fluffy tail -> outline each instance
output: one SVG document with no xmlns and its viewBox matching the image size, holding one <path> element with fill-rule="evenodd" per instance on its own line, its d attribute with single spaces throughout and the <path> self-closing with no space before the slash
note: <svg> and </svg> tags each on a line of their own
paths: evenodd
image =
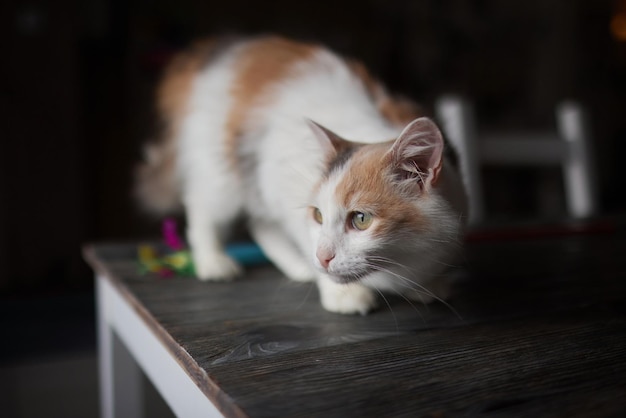
<svg viewBox="0 0 626 418">
<path fill-rule="evenodd" d="M 180 189 L 180 182 L 177 175 L 176 164 L 176 152 L 174 143 L 169 141 L 159 144 L 146 145 L 145 151 L 144 162 L 138 165 L 135 172 L 135 196 L 141 207 L 148 212 L 158 216 L 163 216 L 177 211 L 181 208 Z"/>
<path fill-rule="evenodd" d="M 180 122 L 184 115 L 188 99 L 192 89 L 192 82 L 197 74 L 209 60 L 216 45 L 216 40 L 208 39 L 197 42 L 189 49 L 176 55 L 168 65 L 156 92 L 156 103 L 157 111 L 162 123 L 162 129 L 160 141 L 145 148 L 144 162 L 136 168 L 135 177 L 135 195 L 139 203 L 145 210 L 158 216 L 170 214 L 180 208 L 180 181 L 177 174 L 177 133 Z"/>
</svg>

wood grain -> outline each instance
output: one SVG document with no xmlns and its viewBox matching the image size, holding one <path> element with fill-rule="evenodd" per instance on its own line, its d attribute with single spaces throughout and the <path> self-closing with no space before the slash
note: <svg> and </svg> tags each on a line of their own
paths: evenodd
<svg viewBox="0 0 626 418">
<path fill-rule="evenodd" d="M 274 417 L 278 416 L 327 417 L 366 416 L 621 416 L 626 410 L 626 252 L 626 234 L 616 232 L 589 236 L 498 242 L 471 242 L 449 304 L 413 305 L 398 297 L 388 296 L 381 309 L 366 317 L 335 315 L 320 308 L 317 291 L 312 285 L 289 282 L 270 266 L 250 270 L 244 279 L 231 283 L 205 283 L 187 278 L 164 279 L 137 273 L 134 244 L 101 244 L 87 248 L 86 257 L 92 266 L 118 287 L 203 390 L 227 416 Z"/>
</svg>

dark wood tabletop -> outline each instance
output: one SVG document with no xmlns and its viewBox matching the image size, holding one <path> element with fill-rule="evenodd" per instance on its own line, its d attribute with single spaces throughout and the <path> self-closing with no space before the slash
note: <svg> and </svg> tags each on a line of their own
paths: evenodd
<svg viewBox="0 0 626 418">
<path fill-rule="evenodd" d="M 229 283 L 204 283 L 187 277 L 161 278 L 153 274 L 138 274 L 135 244 L 104 244 L 87 247 L 85 256 L 96 271 L 106 276 L 134 307 L 201 388 L 226 416 L 273 417 L 357 417 L 418 416 L 435 417 L 480 416 L 532 417 L 545 416 L 626 416 L 626 233 L 602 232 L 595 234 L 526 239 L 471 241 L 447 306 L 439 302 L 425 306 L 388 295 L 379 310 L 367 316 L 342 316 L 322 310 L 315 285 L 290 282 L 271 266 L 251 268 L 243 278 Z"/>
</svg>

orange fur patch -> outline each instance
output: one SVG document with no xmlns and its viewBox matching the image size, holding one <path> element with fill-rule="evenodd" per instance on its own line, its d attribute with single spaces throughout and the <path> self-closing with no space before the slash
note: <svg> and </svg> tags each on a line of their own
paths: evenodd
<svg viewBox="0 0 626 418">
<path fill-rule="evenodd" d="M 350 211 L 356 210 L 368 212 L 375 216 L 374 235 L 385 235 L 391 230 L 401 228 L 409 228 L 413 230 L 418 230 L 424 228 L 425 220 L 412 202 L 402 195 L 387 175 L 390 164 L 390 156 L 384 155 L 391 145 L 391 142 L 364 146 L 356 152 L 350 161 L 344 174 L 335 191 L 337 201 Z"/>
<path fill-rule="evenodd" d="M 319 48 L 315 45 L 296 42 L 278 37 L 267 37 L 250 42 L 242 52 L 235 66 L 238 72 L 231 91 L 234 103 L 226 125 L 227 129 L 226 150 L 230 160 L 236 162 L 237 141 L 240 135 L 240 131 L 251 109 L 262 104 L 262 100 L 270 100 L 266 93 L 273 84 L 288 77 L 295 64 L 310 59 Z"/>
<path fill-rule="evenodd" d="M 187 101 L 190 95 L 193 81 L 195 77 L 202 68 L 210 60 L 212 51 L 215 49 L 217 42 L 215 39 L 206 39 L 194 43 L 191 48 L 175 56 L 170 64 L 166 68 L 162 81 L 157 90 L 157 102 L 158 110 L 168 125 L 167 129 L 175 131 L 180 120 L 185 111 Z"/>
<path fill-rule="evenodd" d="M 359 61 L 352 59 L 347 59 L 346 63 L 355 76 L 360 79 L 363 84 L 370 95 L 376 102 L 383 97 L 387 96 L 387 94 L 381 83 L 374 77 L 371 74 L 367 69 L 365 65 Z"/>
<path fill-rule="evenodd" d="M 346 63 L 356 77 L 360 79 L 383 117 L 393 124 L 403 127 L 415 119 L 425 114 L 420 106 L 407 98 L 391 96 L 382 85 L 367 69 L 361 62 L 349 58 Z"/>
<path fill-rule="evenodd" d="M 392 97 L 388 96 L 378 102 L 377 105 L 379 110 L 384 117 L 393 124 L 404 127 L 414 120 L 424 115 L 424 113 L 420 106 L 408 99 L 403 97 Z"/>
</svg>

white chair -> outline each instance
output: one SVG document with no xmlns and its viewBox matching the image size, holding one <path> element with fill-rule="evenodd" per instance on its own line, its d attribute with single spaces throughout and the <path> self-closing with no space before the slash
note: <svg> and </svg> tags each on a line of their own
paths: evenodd
<svg viewBox="0 0 626 418">
<path fill-rule="evenodd" d="M 571 217 L 576 218 L 590 217 L 597 212 L 596 176 L 594 168 L 587 115 L 578 103 L 569 101 L 560 103 L 556 108 L 557 132 L 541 132 L 530 135 L 518 134 L 481 134 L 477 131 L 472 104 L 466 100 L 457 96 L 444 96 L 435 103 L 436 114 L 449 141 L 457 150 L 459 154 L 460 169 L 470 198 L 469 224 L 474 226 L 484 221 L 485 211 L 480 168 L 481 162 L 493 165 L 560 165 L 563 171 L 567 209 Z"/>
</svg>

